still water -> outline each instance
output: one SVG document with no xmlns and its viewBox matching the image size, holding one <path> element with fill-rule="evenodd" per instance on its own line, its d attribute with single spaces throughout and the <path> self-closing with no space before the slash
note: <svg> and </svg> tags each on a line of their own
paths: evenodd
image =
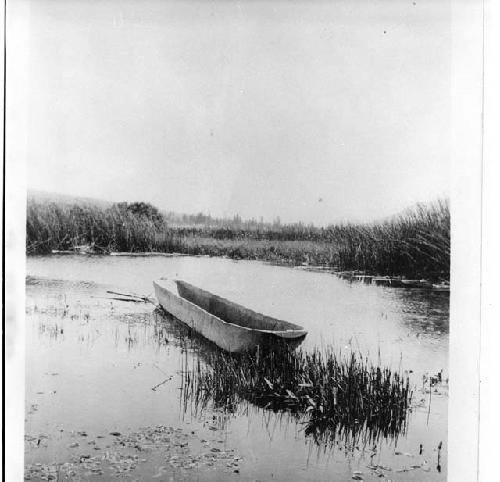
<svg viewBox="0 0 500 482">
<path fill-rule="evenodd" d="M 447 379 L 449 320 L 448 293 L 382 287 L 344 281 L 331 274 L 275 266 L 258 262 L 196 257 L 130 257 L 64 256 L 29 257 L 27 261 L 26 346 L 26 462 L 28 478 L 104 480 L 120 477 L 129 480 L 378 480 L 381 473 L 385 480 L 446 481 Z M 405 432 L 396 439 L 379 440 L 375 446 L 346 447 L 341 441 L 324 447 L 305 436 L 303 427 L 286 415 L 242 404 L 235 413 L 223 413 L 207 406 L 203 411 L 181 396 L 181 372 L 200 357 L 199 345 L 187 343 L 180 324 L 158 312 L 152 304 L 116 300 L 107 290 L 153 296 L 152 280 L 162 277 L 180 278 L 263 313 L 303 325 L 309 332 L 301 348 L 331 347 L 347 356 L 352 350 L 381 365 L 409 374 L 414 389 L 413 404 Z M 440 372 L 442 383 L 431 387 L 424 381 Z"/>
</svg>

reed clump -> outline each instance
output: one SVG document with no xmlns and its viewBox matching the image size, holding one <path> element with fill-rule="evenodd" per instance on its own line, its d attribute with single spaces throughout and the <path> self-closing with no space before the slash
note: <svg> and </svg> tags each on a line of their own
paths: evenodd
<svg viewBox="0 0 500 482">
<path fill-rule="evenodd" d="M 219 220 L 208 217 L 186 217 L 185 222 L 198 222 L 193 225 L 178 225 L 179 219 L 173 224 L 171 214 L 161 213 L 153 206 L 142 203 L 118 203 L 102 206 L 80 202 L 54 202 L 29 199 L 27 213 L 27 253 L 32 254 L 45 254 L 55 250 L 73 250 L 86 245 L 92 253 L 123 252 L 148 252 L 181 253 L 195 255 L 224 256 L 234 259 L 255 259 L 294 265 L 320 265 L 343 271 L 355 270 L 375 275 L 402 276 L 412 279 L 424 278 L 433 281 L 450 280 L 450 214 L 448 200 L 418 205 L 397 216 L 379 222 L 351 224 L 339 224 L 326 227 L 307 226 L 301 223 L 292 224 L 245 222 L 239 219 Z"/>
<path fill-rule="evenodd" d="M 244 399 L 260 407 L 276 411 L 285 411 L 304 419 L 306 434 L 318 439 L 341 437 L 345 439 L 355 440 L 363 433 L 366 441 L 386 437 L 395 437 L 404 430 L 412 396 L 408 379 L 387 368 L 376 367 L 359 355 L 353 354 L 344 358 L 330 350 L 306 352 L 285 347 L 279 347 L 265 352 L 249 353 L 236 356 L 217 350 L 208 355 L 205 364 L 199 361 L 184 373 L 183 391 L 184 396 L 194 401 L 196 408 L 204 407 L 211 403 L 216 407 L 232 410 Z"/>
<path fill-rule="evenodd" d="M 167 230 L 162 216 L 138 212 L 134 209 L 138 203 L 130 205 L 119 203 L 104 207 L 86 203 L 64 203 L 28 201 L 27 216 L 27 254 L 44 254 L 49 253 L 53 250 L 75 250 L 80 247 L 89 247 L 93 253 L 106 253 L 112 251 L 140 252 L 149 251 L 160 251 L 169 252 L 172 248 L 172 234 Z"/>
</svg>

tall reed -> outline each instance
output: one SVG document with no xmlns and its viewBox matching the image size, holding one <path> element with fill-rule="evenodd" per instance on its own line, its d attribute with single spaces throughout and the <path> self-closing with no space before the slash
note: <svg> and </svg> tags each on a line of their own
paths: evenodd
<svg viewBox="0 0 500 482">
<path fill-rule="evenodd" d="M 168 217 L 143 215 L 140 211 L 128 209 L 126 204 L 116 204 L 104 207 L 86 203 L 59 203 L 29 199 L 27 214 L 27 253 L 32 254 L 49 253 L 53 250 L 71 250 L 80 245 L 88 245 L 96 252 L 124 251 L 129 252 L 155 251 L 160 252 L 176 252 L 197 255 L 226 256 L 236 259 L 255 259 L 299 265 L 304 264 L 329 266 L 339 270 L 356 270 L 378 275 L 402 275 L 410 278 L 449 279 L 450 265 L 450 214 L 448 200 L 440 200 L 427 205 L 420 204 L 395 217 L 378 222 L 359 224 L 338 224 L 323 228 L 298 224 L 287 225 L 234 222 L 229 220 L 227 226 L 220 226 L 220 219 L 215 226 L 183 226 L 168 224 Z"/>
<path fill-rule="evenodd" d="M 238 356 L 231 355 L 218 350 L 211 352 L 203 363 L 198 360 L 184 375 L 183 391 L 184 397 L 193 400 L 196 407 L 202 409 L 211 403 L 216 407 L 232 411 L 244 400 L 273 411 L 286 411 L 304 420 L 306 434 L 322 441 L 331 441 L 340 437 L 345 441 L 355 441 L 361 436 L 365 442 L 374 442 L 381 437 L 396 437 L 406 428 L 406 419 L 412 396 L 408 379 L 389 369 L 374 366 L 367 360 L 356 354 L 344 357 L 330 350 L 298 351 L 283 346 L 259 353 L 248 353 Z"/>
</svg>

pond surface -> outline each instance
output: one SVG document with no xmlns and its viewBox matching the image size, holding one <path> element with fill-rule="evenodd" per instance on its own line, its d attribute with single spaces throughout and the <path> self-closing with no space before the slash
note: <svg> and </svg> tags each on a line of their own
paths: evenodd
<svg viewBox="0 0 500 482">
<path fill-rule="evenodd" d="M 247 261 L 194 257 L 51 256 L 27 258 L 26 314 L 26 475 L 30 479 L 108 480 L 117 476 L 129 480 L 354 480 L 395 480 L 433 481 L 446 480 L 449 297 L 447 293 L 381 287 L 344 281 L 334 275 Z M 414 387 L 413 406 L 404 432 L 397 439 L 381 439 L 369 446 L 346 444 L 341 439 L 324 446 L 304 434 L 303 426 L 285 413 L 275 413 L 242 402 L 235 413 L 225 413 L 208 406 L 202 410 L 182 395 L 182 371 L 202 357 L 204 347 L 197 340 L 189 340 L 182 325 L 148 304 L 114 300 L 107 290 L 153 296 L 152 280 L 162 277 L 180 278 L 260 312 L 304 326 L 309 332 L 301 347 L 305 350 L 331 346 L 346 356 L 353 350 L 379 364 L 408 374 Z M 431 387 L 426 380 L 442 371 L 442 382 Z"/>
</svg>

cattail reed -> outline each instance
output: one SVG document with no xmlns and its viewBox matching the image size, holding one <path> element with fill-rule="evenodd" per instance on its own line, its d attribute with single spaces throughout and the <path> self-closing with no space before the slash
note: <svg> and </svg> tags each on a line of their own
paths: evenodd
<svg viewBox="0 0 500 482">
<path fill-rule="evenodd" d="M 429 204 L 419 205 L 385 221 L 360 224 L 341 224 L 324 227 L 307 226 L 301 223 L 289 224 L 250 221 L 215 219 L 208 216 L 183 216 L 183 223 L 170 215 L 161 213 L 153 206 L 143 203 L 117 203 L 104 206 L 81 202 L 59 203 L 29 199 L 27 214 L 27 252 L 34 254 L 49 253 L 53 250 L 70 250 L 82 245 L 90 246 L 94 252 L 122 251 L 127 252 L 175 252 L 196 255 L 225 256 L 235 259 L 256 259 L 295 265 L 305 264 L 326 266 L 338 270 L 354 270 L 376 275 L 405 276 L 411 279 L 449 280 L 450 260 L 450 214 L 448 200 L 442 200 Z"/>
</svg>

